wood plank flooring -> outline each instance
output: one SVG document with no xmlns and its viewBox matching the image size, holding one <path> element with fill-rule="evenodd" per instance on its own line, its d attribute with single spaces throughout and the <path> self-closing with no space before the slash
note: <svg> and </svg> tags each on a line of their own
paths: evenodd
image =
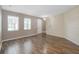
<svg viewBox="0 0 79 59">
<path fill-rule="evenodd" d="M 0 53 L 3 54 L 78 54 L 79 52 L 79 46 L 78 46 L 71 42 L 63 38 L 61 38 L 57 37 L 44 34 L 38 34 L 40 35 L 30 36 L 32 37 L 27 37 L 19 39 L 7 41 L 3 42 L 1 52 Z"/>
</svg>

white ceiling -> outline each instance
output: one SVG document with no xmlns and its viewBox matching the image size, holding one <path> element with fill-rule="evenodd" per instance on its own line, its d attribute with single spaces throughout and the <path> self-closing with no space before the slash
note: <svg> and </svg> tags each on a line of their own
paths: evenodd
<svg viewBox="0 0 79 59">
<path fill-rule="evenodd" d="M 31 15 L 36 16 L 42 16 L 55 15 L 66 12 L 67 11 L 75 7 L 74 5 L 3 5 L 2 8 L 6 10 L 17 12 L 18 12 Z"/>
</svg>

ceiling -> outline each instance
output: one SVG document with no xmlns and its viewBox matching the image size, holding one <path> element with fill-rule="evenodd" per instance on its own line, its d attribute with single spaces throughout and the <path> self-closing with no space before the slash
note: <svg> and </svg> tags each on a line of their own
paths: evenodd
<svg viewBox="0 0 79 59">
<path fill-rule="evenodd" d="M 34 16 L 40 16 L 38 17 L 44 16 L 55 15 L 66 12 L 67 11 L 77 6 L 71 5 L 2 5 L 2 8 L 6 10 L 17 12 L 18 12 L 31 15 Z"/>
</svg>

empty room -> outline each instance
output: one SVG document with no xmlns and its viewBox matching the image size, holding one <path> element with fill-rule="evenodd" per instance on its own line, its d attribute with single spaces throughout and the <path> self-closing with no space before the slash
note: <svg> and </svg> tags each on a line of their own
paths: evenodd
<svg viewBox="0 0 79 59">
<path fill-rule="evenodd" d="M 79 52 L 79 6 L 77 5 L 0 5 L 0 54 L 78 54 Z"/>
</svg>

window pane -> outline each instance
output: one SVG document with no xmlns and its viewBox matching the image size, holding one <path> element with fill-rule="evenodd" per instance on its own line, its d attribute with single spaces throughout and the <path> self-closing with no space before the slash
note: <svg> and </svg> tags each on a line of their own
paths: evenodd
<svg viewBox="0 0 79 59">
<path fill-rule="evenodd" d="M 8 31 L 14 31 L 18 30 L 18 22 L 19 18 L 15 16 L 8 16 Z"/>
<path fill-rule="evenodd" d="M 31 29 L 31 20 L 29 20 L 28 23 L 28 29 Z"/>
<path fill-rule="evenodd" d="M 24 18 L 24 30 L 30 30 L 31 28 L 31 19 L 29 18 Z"/>
</svg>

